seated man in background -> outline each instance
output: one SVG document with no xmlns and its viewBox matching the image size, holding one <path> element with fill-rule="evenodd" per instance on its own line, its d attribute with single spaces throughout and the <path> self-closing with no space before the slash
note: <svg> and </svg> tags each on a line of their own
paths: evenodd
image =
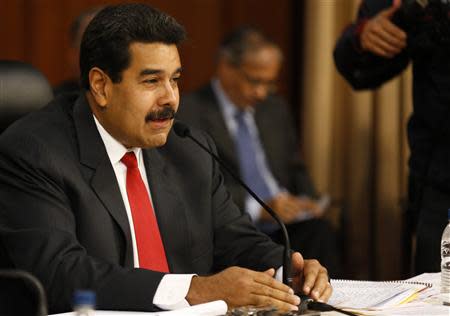
<svg viewBox="0 0 450 316">
<path fill-rule="evenodd" d="M 258 30 L 244 27 L 236 30 L 223 41 L 219 51 L 216 77 L 208 84 L 197 91 L 181 98 L 182 105 L 177 115 L 178 119 L 208 132 L 216 142 L 219 154 L 229 167 L 244 180 L 248 186 L 274 210 L 287 225 L 293 249 L 301 249 L 304 257 L 317 258 L 325 266 L 334 278 L 340 273 L 340 268 L 334 234 L 329 224 L 320 217 L 323 209 L 315 200 L 316 194 L 304 166 L 299 160 L 298 147 L 293 119 L 285 102 L 278 96 L 272 93 L 282 62 L 282 53 L 279 47 Z M 258 227 L 277 241 L 282 241 L 281 230 L 273 220 L 249 194 L 227 172 L 223 172 L 226 185 L 230 190 L 236 204 L 247 211 Z"/>
<path fill-rule="evenodd" d="M 73 292 L 78 289 L 91 289 L 96 292 L 98 309 L 148 311 L 161 309 L 172 309 L 219 299 L 225 300 L 230 308 L 245 305 L 274 306 L 281 310 L 296 310 L 300 300 L 293 291 L 302 291 L 317 300 L 327 300 L 331 294 L 327 271 L 315 260 L 304 260 L 299 252 L 292 255 L 293 289 L 274 279 L 275 270 L 282 266 L 283 248 L 258 231 L 231 201 L 216 163 L 196 144 L 171 132 L 173 119 L 179 103 L 178 81 L 181 75 L 181 65 L 177 46 L 185 37 L 185 29 L 171 17 L 144 4 L 125 4 L 103 8 L 89 24 L 82 39 L 80 58 L 82 93 L 62 95 L 54 99 L 47 107 L 20 120 L 0 136 L 0 267 L 26 270 L 35 275 L 44 285 L 51 314 L 70 310 Z M 200 131 L 192 130 L 193 135 L 214 152 L 214 143 Z"/>
</svg>

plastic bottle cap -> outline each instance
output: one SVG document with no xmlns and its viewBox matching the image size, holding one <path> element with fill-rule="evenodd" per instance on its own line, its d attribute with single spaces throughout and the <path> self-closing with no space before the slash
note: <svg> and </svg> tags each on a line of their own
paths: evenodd
<svg viewBox="0 0 450 316">
<path fill-rule="evenodd" d="M 96 293 L 90 290 L 76 290 L 74 294 L 73 301 L 73 305 L 76 306 L 88 305 L 95 306 L 96 300 Z"/>
</svg>

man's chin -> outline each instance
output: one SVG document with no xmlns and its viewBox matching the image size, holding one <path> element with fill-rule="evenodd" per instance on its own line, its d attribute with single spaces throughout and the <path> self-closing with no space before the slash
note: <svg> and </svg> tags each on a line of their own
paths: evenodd
<svg viewBox="0 0 450 316">
<path fill-rule="evenodd" d="M 160 147 L 166 144 L 167 140 L 168 133 L 165 133 L 161 132 L 161 133 L 151 136 L 150 138 L 145 140 L 144 146 L 140 146 L 143 148 L 151 148 Z"/>
</svg>

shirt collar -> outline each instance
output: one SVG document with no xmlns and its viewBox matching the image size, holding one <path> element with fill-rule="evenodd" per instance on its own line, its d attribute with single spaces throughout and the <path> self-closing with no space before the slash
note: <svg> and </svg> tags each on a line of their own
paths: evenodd
<svg viewBox="0 0 450 316">
<path fill-rule="evenodd" d="M 225 116 L 225 117 L 229 117 L 234 118 L 238 112 L 243 111 L 252 115 L 254 114 L 254 108 L 249 106 L 245 110 L 241 110 L 238 106 L 233 103 L 224 90 L 218 78 L 214 78 L 211 82 L 212 88 L 218 99 L 221 109 Z"/>
<path fill-rule="evenodd" d="M 134 148 L 128 149 L 122 144 L 109 134 L 100 123 L 93 114 L 94 120 L 102 140 L 105 146 L 107 153 L 112 165 L 118 163 L 127 152 L 133 151 L 137 158 L 139 165 L 141 157 L 140 155 L 141 148 Z"/>
</svg>

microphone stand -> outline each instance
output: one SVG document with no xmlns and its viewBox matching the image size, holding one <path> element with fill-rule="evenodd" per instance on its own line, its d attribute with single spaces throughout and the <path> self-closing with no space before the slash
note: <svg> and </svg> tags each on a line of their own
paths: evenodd
<svg viewBox="0 0 450 316">
<path fill-rule="evenodd" d="M 222 161 L 220 157 L 212 152 L 195 138 L 191 134 L 189 128 L 180 122 L 175 122 L 174 126 L 174 130 L 177 135 L 181 137 L 188 137 L 204 150 L 210 154 L 236 181 L 238 181 L 257 202 L 274 218 L 281 228 L 284 241 L 283 269 L 283 274 L 282 279 L 283 283 L 287 285 L 292 288 L 292 281 L 293 283 L 291 268 L 291 259 L 290 242 L 286 227 L 278 215 L 247 186 L 226 164 L 226 163 Z"/>
<path fill-rule="evenodd" d="M 283 283 L 292 288 L 293 279 L 292 278 L 291 263 L 290 242 L 286 227 L 277 214 L 248 187 L 222 160 L 219 156 L 214 153 L 192 136 L 188 126 L 178 121 L 176 121 L 173 127 L 176 134 L 182 138 L 188 137 L 199 146 L 213 157 L 237 182 L 244 187 L 247 191 L 277 222 L 281 228 L 284 239 L 283 273 Z M 357 315 L 351 312 L 342 310 L 340 309 L 324 303 L 314 301 L 306 295 L 303 295 L 301 303 L 299 307 L 299 312 L 302 313 L 307 309 L 319 311 L 337 311 L 346 315 L 357 316 Z"/>
</svg>

